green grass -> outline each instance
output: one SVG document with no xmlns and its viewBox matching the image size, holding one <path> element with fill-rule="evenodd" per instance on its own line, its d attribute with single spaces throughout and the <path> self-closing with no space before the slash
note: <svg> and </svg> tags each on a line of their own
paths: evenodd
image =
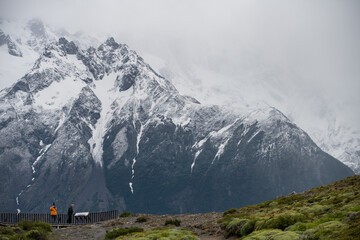
<svg viewBox="0 0 360 240">
<path fill-rule="evenodd" d="M 52 231 L 51 225 L 48 224 L 43 222 L 37 221 L 23 221 L 18 224 L 19 225 L 8 227 L 0 227 L 0 239 L 19 240 L 47 240 L 49 236 L 49 235 Z"/>
<path fill-rule="evenodd" d="M 153 229 L 151 230 L 139 233 L 127 234 L 129 235 L 119 237 L 118 239 L 124 239 L 131 240 L 135 239 L 148 240 L 154 240 L 158 239 L 165 240 L 199 240 L 199 238 L 195 236 L 192 232 L 184 229 L 180 230 L 176 229 Z"/>
<path fill-rule="evenodd" d="M 223 213 L 224 217 L 225 216 L 229 214 L 235 213 L 237 210 L 238 209 L 232 208 L 228 210 Z"/>
<path fill-rule="evenodd" d="M 360 176 L 353 176 L 329 185 L 315 188 L 303 193 L 280 197 L 271 201 L 267 201 L 256 205 L 244 207 L 240 209 L 230 209 L 224 212 L 224 217 L 218 221 L 223 224 L 226 236 L 236 236 L 242 239 L 307 239 L 311 240 L 334 239 L 359 239 L 360 233 Z"/>
</svg>

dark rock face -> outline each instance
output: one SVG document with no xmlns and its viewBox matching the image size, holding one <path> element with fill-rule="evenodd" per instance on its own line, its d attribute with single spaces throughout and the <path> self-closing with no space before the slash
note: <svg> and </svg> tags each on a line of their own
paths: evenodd
<svg viewBox="0 0 360 240">
<path fill-rule="evenodd" d="M 0 29 L 0 46 L 1 46 L 7 43 L 7 38 L 3 31 Z"/>
<path fill-rule="evenodd" d="M 15 43 L 9 38 L 7 43 L 8 47 L 8 51 L 10 55 L 21 57 L 22 57 L 22 53 L 21 52 L 17 47 Z"/>
<path fill-rule="evenodd" d="M 97 80 L 102 79 L 105 73 L 103 65 L 97 61 L 98 58 L 96 54 L 96 50 L 93 48 L 89 48 L 85 54 L 81 54 L 80 52 L 77 56 L 89 70 L 91 73 L 94 79 Z"/>
<path fill-rule="evenodd" d="M 23 211 L 48 212 L 48 205 L 55 201 L 63 213 L 69 204 L 75 203 L 77 211 L 95 211 L 113 208 L 146 213 L 177 213 L 218 211 L 256 203 L 293 192 L 300 192 L 313 187 L 329 183 L 354 174 L 350 169 L 317 147 L 307 134 L 274 108 L 255 109 L 248 112 L 238 112 L 234 109 L 202 105 L 194 98 L 181 96 L 171 83 L 157 74 L 134 52 L 125 45 L 116 43 L 114 39 L 109 39 L 97 49 L 91 48 L 85 51 L 63 38 L 57 43 L 46 47 L 45 52 L 37 61 L 31 71 L 0 97 L 0 136 L 0 209 L 4 211 L 14 211 L 18 208 Z"/>
<path fill-rule="evenodd" d="M 59 44 L 61 49 L 68 54 L 77 54 L 78 50 L 78 48 L 73 41 L 69 42 L 63 37 L 62 36 L 59 40 Z"/>
<path fill-rule="evenodd" d="M 120 44 L 119 44 L 115 41 L 113 37 L 110 37 L 110 38 L 106 40 L 105 44 L 113 48 L 114 49 L 116 49 L 120 47 Z M 100 49 L 103 47 L 101 46 L 98 48 Z"/>
<path fill-rule="evenodd" d="M 18 49 L 17 45 L 13 42 L 9 35 L 5 35 L 5 34 L 0 28 L 0 46 L 7 44 L 8 49 L 8 53 L 11 55 L 19 57 L 22 57 L 22 52 Z"/>
<path fill-rule="evenodd" d="M 132 87 L 135 82 L 137 75 L 138 77 L 139 71 L 138 72 L 137 68 L 131 67 L 130 68 L 125 70 L 125 73 L 121 78 L 118 76 L 116 81 L 118 85 L 119 89 L 119 91 L 125 91 Z"/>
<path fill-rule="evenodd" d="M 114 165 L 111 160 L 115 158 L 114 150 L 106 146 L 114 141 L 110 136 L 109 143 L 104 143 L 105 152 L 111 153 L 104 158 L 108 189 L 114 196 L 121 195 L 127 203 L 127 209 L 137 212 L 158 213 L 158 214 L 173 213 L 222 211 L 233 207 L 248 205 L 264 201 L 296 191 L 301 192 L 305 190 L 352 174 L 350 170 L 337 160 L 318 149 L 308 136 L 304 142 L 296 137 L 288 139 L 286 145 L 290 143 L 294 147 L 281 147 L 284 143 L 283 137 L 274 141 L 274 145 L 265 155 L 258 152 L 267 138 L 262 131 L 253 138 L 253 134 L 259 130 L 256 123 L 248 129 L 242 124 L 237 127 L 233 136 L 225 147 L 224 152 L 219 158 L 215 158 L 218 150 L 209 140 L 204 143 L 202 152 L 197 157 L 195 165 L 191 173 L 190 167 L 194 158 L 192 147 L 195 142 L 194 135 L 191 129 L 177 126 L 169 119 L 163 119 L 161 124 L 149 124 L 148 129 L 143 135 L 140 145 L 140 154 L 136 155 L 135 176 L 132 180 L 133 193 L 123 190 L 127 188 L 126 180 L 131 179 L 131 164 L 127 164 L 128 159 L 134 158 L 134 149 L 129 147 L 127 151 Z M 131 126 L 127 126 L 127 137 L 130 143 L 136 137 L 131 135 L 136 132 Z M 302 153 L 300 147 L 308 144 L 313 147 L 308 153 Z M 109 136 L 113 135 L 110 131 Z"/>
</svg>

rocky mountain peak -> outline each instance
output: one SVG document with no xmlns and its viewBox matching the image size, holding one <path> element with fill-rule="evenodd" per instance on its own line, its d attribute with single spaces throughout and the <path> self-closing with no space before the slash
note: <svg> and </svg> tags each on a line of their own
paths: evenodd
<svg viewBox="0 0 360 240">
<path fill-rule="evenodd" d="M 68 54 L 77 54 L 78 50 L 78 45 L 77 47 L 73 41 L 69 41 L 63 37 L 61 37 L 58 42 L 58 43 L 62 50 L 66 52 Z"/>
<path fill-rule="evenodd" d="M 116 49 L 120 47 L 121 45 L 117 43 L 113 37 L 108 38 L 105 42 L 105 44 L 113 48 L 114 49 Z"/>
<path fill-rule="evenodd" d="M 300 192 L 311 187 L 327 183 L 354 174 L 351 170 L 335 159 L 322 151 L 307 134 L 276 109 L 270 107 L 243 110 L 213 105 L 203 105 L 191 97 L 182 96 L 171 82 L 158 74 L 134 51 L 110 38 L 97 48 L 92 47 L 85 50 L 65 38 L 61 38 L 56 42 L 47 44 L 44 52 L 36 61 L 32 69 L 12 86 L 7 95 L 0 96 L 0 134 L 5 137 L 0 140 L 0 182 L 4 183 L 0 191 L 0 209 L 36 211 L 45 209 L 46 203 L 56 201 L 61 208 L 74 201 L 79 210 L 99 210 L 111 207 L 138 212 L 164 213 L 217 211 L 236 206 L 251 204 L 295 191 Z"/>
</svg>

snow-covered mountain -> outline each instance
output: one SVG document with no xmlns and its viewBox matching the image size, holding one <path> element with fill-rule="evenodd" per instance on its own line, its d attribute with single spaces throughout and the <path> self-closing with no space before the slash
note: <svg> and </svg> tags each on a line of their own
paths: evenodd
<svg viewBox="0 0 360 240">
<path fill-rule="evenodd" d="M 47 211 L 48 204 L 55 201 L 61 209 L 74 201 L 79 210 L 95 210 L 113 208 L 138 212 L 167 213 L 217 211 L 263 201 L 295 191 L 300 191 L 337 180 L 353 174 L 349 168 L 320 149 L 307 134 L 276 109 L 271 107 L 237 108 L 228 108 L 215 105 L 202 105 L 194 98 L 180 94 L 173 84 L 155 71 L 134 51 L 110 38 L 96 48 L 92 47 L 86 49 L 65 38 L 60 38 L 57 42 L 46 44 L 42 53 L 28 72 L 9 88 L 2 90 L 0 97 L 0 175 L 1 186 L 0 197 L 0 208 L 9 211 L 17 209 L 24 211 Z"/>
<path fill-rule="evenodd" d="M 1 63 L 0 68 L 0 89 L 11 86 L 16 81 L 23 76 L 29 71 L 38 57 L 42 54 L 46 45 L 57 41 L 60 37 L 64 37 L 75 42 L 79 46 L 85 49 L 91 46 L 96 46 L 100 44 L 100 41 L 96 38 L 80 32 L 73 34 L 67 32 L 66 30 L 46 25 L 39 19 L 34 19 L 12 20 L 4 19 L 0 19 L 0 59 Z"/>
<path fill-rule="evenodd" d="M 156 56 L 145 53 L 144 58 L 155 70 L 172 82 L 181 94 L 196 97 L 201 103 L 232 106 L 244 108 L 257 106 L 262 107 L 272 106 L 278 108 L 295 123 L 306 131 L 321 149 L 343 162 L 356 173 L 360 173 L 360 129 L 356 126 L 345 122 L 339 117 L 343 114 L 334 108 L 325 107 L 329 104 L 329 99 L 325 99 L 322 95 L 316 94 L 309 96 L 303 94 L 302 86 L 298 84 L 299 81 L 291 81 L 292 78 L 297 78 L 297 73 L 287 72 L 275 66 L 270 67 L 251 55 L 245 58 L 243 75 L 235 81 L 230 77 L 212 69 L 189 64 L 190 68 L 185 68 L 177 63 L 176 59 L 171 59 L 167 61 Z M 44 24 L 40 19 L 31 19 L 29 20 L 0 20 L 0 81 L 0 89 L 10 86 L 27 73 L 44 49 L 45 45 L 56 42 L 60 37 L 64 37 L 84 49 L 93 46 L 99 46 L 101 41 L 105 41 L 104 36 L 92 36 L 79 32 L 72 34 L 65 30 Z M 309 111 L 309 106 L 315 106 L 313 111 Z"/>
<path fill-rule="evenodd" d="M 233 75 L 229 76 L 219 71 L 194 64 L 185 67 L 172 57 L 166 60 L 154 55 L 149 54 L 143 56 L 153 67 L 157 71 L 171 81 L 182 94 L 191 95 L 203 103 L 245 107 L 264 106 L 273 106 L 280 110 L 294 122 L 306 131 L 321 149 L 343 162 L 358 174 L 360 173 L 360 125 L 349 122 L 342 118 L 343 114 L 341 106 L 334 106 L 326 94 L 314 89 L 313 90 L 305 89 L 297 73 L 288 71 L 275 65 L 271 65 L 267 62 L 263 63 L 262 59 L 250 54 L 244 57 L 244 62 L 240 63 L 242 75 L 238 75 L 234 82 Z"/>
</svg>

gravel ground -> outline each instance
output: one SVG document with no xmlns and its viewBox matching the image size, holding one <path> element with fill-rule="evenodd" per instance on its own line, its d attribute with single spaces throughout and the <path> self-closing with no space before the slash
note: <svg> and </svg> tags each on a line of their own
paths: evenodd
<svg viewBox="0 0 360 240">
<path fill-rule="evenodd" d="M 165 220 L 172 219 L 177 219 L 181 220 L 181 225 L 178 227 L 172 226 L 172 228 L 177 228 L 181 229 L 184 228 L 193 231 L 201 240 L 216 240 L 225 239 L 219 223 L 216 222 L 222 217 L 222 213 L 207 213 L 205 214 L 191 214 L 169 215 L 158 215 L 138 214 L 132 217 L 120 218 L 119 219 L 90 225 L 68 227 L 60 229 L 56 229 L 50 237 L 50 239 L 55 240 L 68 239 L 75 240 L 103 240 L 107 230 L 112 230 L 113 228 L 124 227 L 124 228 L 134 226 L 143 228 L 145 231 L 153 228 L 164 227 Z M 137 223 L 136 220 L 140 216 L 147 217 L 147 222 L 143 223 Z"/>
</svg>

